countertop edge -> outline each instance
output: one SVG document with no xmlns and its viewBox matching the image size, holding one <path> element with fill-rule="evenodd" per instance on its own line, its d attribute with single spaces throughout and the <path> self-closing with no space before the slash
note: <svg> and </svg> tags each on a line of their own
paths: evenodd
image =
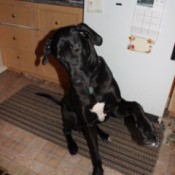
<svg viewBox="0 0 175 175">
<path fill-rule="evenodd" d="M 19 1 L 30 2 L 44 4 L 57 5 L 70 7 L 83 8 L 84 6 L 84 4 L 82 3 L 78 3 L 70 2 L 66 1 L 64 2 L 57 0 L 21 0 Z"/>
</svg>

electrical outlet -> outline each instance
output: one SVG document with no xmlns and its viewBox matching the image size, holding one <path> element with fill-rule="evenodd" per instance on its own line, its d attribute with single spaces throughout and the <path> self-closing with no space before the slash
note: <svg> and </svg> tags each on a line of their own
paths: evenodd
<svg viewBox="0 0 175 175">
<path fill-rule="evenodd" d="M 102 12 L 102 0 L 88 0 L 88 12 L 95 12 L 99 13 Z"/>
</svg>

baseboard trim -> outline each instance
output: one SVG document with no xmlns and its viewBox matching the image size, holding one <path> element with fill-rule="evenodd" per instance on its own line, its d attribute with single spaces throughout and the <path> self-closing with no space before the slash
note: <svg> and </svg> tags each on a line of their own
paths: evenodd
<svg viewBox="0 0 175 175">
<path fill-rule="evenodd" d="M 7 67 L 3 65 L 1 66 L 0 67 L 0 73 L 5 72 L 3 71 L 7 70 Z"/>
</svg>

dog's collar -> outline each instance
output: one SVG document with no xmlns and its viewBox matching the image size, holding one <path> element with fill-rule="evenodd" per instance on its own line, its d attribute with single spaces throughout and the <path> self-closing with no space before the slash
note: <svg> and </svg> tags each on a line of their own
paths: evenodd
<svg viewBox="0 0 175 175">
<path fill-rule="evenodd" d="M 88 87 L 86 89 L 89 95 L 93 95 L 94 93 L 94 86 L 93 88 L 92 83 L 90 83 Z M 99 68 L 99 66 L 101 62 L 100 58 L 98 56 L 98 63 L 90 78 L 91 80 L 93 77 L 97 72 Z"/>
<path fill-rule="evenodd" d="M 89 95 L 93 95 L 94 93 L 94 87 L 90 86 L 86 88 L 88 89 L 87 90 Z"/>
</svg>

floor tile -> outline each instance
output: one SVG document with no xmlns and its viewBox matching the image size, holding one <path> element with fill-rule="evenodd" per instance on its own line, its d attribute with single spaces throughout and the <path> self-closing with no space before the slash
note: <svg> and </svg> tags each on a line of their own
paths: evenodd
<svg viewBox="0 0 175 175">
<path fill-rule="evenodd" d="M 8 159 L 13 161 L 16 156 L 20 154 L 16 151 L 12 149 L 11 150 L 7 150 L 9 151 L 5 153 L 5 157 L 8 158 Z"/>
<path fill-rule="evenodd" d="M 39 162 L 40 163 L 44 163 L 49 159 L 50 155 L 47 153 L 43 151 L 41 151 L 35 156 L 35 160 Z"/>
<path fill-rule="evenodd" d="M 14 146 L 13 150 L 18 152 L 19 153 L 23 152 L 27 146 L 22 143 L 24 142 L 19 142 Z"/>
<path fill-rule="evenodd" d="M 2 147 L 9 149 L 13 147 L 16 143 L 16 141 L 15 141 L 10 138 L 6 138 L 1 144 Z"/>
<path fill-rule="evenodd" d="M 72 155 L 71 155 L 68 153 L 65 158 L 65 160 L 73 164 L 77 164 L 75 165 L 79 164 L 80 161 L 82 156 L 80 154 Z"/>
<path fill-rule="evenodd" d="M 56 169 L 55 171 L 52 167 L 51 167 L 47 165 L 46 165 L 44 166 L 43 166 L 41 170 L 39 172 L 40 175 L 57 175 Z M 64 175 L 63 173 L 62 175 Z"/>
<path fill-rule="evenodd" d="M 12 161 L 11 161 L 4 157 L 0 156 L 0 166 L 1 166 L 6 169 L 7 169 L 9 174 L 12 175 L 37 175 L 35 172 L 31 171 L 28 169 Z"/>
<path fill-rule="evenodd" d="M 41 150 L 40 148 L 31 146 L 30 146 L 26 147 L 26 148 L 23 152 L 24 154 L 28 154 L 34 159 L 36 156 Z"/>
<path fill-rule="evenodd" d="M 57 144 L 52 143 L 48 141 L 49 142 L 45 142 L 47 143 L 43 146 L 42 150 L 47 153 L 50 154 L 54 152 L 57 146 L 55 145 Z"/>
<path fill-rule="evenodd" d="M 56 148 L 53 153 L 56 157 L 65 158 L 67 154 L 69 154 L 67 149 L 64 148 L 60 146 Z"/>
<path fill-rule="evenodd" d="M 37 148 L 42 149 L 42 148 L 47 142 L 48 141 L 40 137 L 37 136 L 36 135 L 30 145 L 32 147 L 33 147 Z"/>
<path fill-rule="evenodd" d="M 62 161 L 58 167 L 57 166 L 57 171 L 58 175 L 74 175 L 73 172 L 75 168 L 75 165 L 71 163 L 70 163 L 67 161 Z"/>
<path fill-rule="evenodd" d="M 84 169 L 84 168 L 87 169 L 92 169 L 92 165 L 91 160 L 83 156 L 82 155 L 78 165 Z"/>
<path fill-rule="evenodd" d="M 17 155 L 16 155 L 13 160 L 14 162 L 19 164 L 27 168 L 29 168 L 33 166 L 34 164 L 33 160 L 30 155 L 21 153 Z"/>
<path fill-rule="evenodd" d="M 79 168 L 75 168 L 73 172 L 73 175 L 91 175 L 92 173 Z"/>
<path fill-rule="evenodd" d="M 54 157 L 56 156 L 51 156 L 47 162 L 47 165 L 53 168 L 54 169 L 55 169 L 59 166 L 62 161 L 62 159 L 58 158 Z"/>
<path fill-rule="evenodd" d="M 5 141 L 7 137 L 0 133 L 0 145 Z"/>
<path fill-rule="evenodd" d="M 35 136 L 33 134 L 27 133 L 25 134 L 24 134 L 20 141 L 25 145 L 30 145 L 30 143 L 34 140 Z"/>
<path fill-rule="evenodd" d="M 19 140 L 23 137 L 24 134 L 25 136 L 26 131 L 22 130 L 22 129 L 15 126 L 14 129 L 13 133 L 11 134 L 11 138 L 13 138 L 13 139 L 18 141 Z"/>
</svg>

